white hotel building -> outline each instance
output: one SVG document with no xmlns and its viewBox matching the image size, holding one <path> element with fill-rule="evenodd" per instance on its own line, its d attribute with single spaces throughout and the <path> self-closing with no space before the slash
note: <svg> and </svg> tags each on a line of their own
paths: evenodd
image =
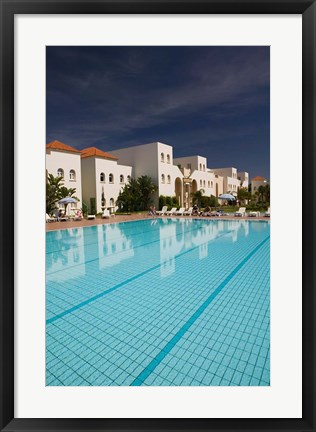
<svg viewBox="0 0 316 432">
<path fill-rule="evenodd" d="M 183 179 L 184 175 L 176 165 L 174 165 L 173 154 L 173 150 L 172 146 L 158 142 L 116 150 L 110 152 L 117 157 L 121 163 L 133 166 L 133 175 L 135 179 L 144 175 L 150 176 L 158 188 L 154 198 L 155 205 L 158 206 L 158 200 L 160 195 L 169 196 L 176 196 L 180 206 L 183 201 Z"/>
<path fill-rule="evenodd" d="M 55 177 L 62 177 L 64 186 L 68 188 L 75 188 L 76 190 L 75 196 L 79 198 L 79 202 L 69 205 L 68 208 L 74 209 L 82 207 L 82 190 L 81 167 L 81 152 L 74 148 L 58 141 L 53 141 L 46 145 L 46 174 L 51 174 Z"/>
<path fill-rule="evenodd" d="M 83 201 L 91 208 L 91 198 L 96 198 L 96 209 L 98 213 L 102 211 L 102 208 L 114 208 L 117 199 L 120 192 L 132 177 L 132 166 L 126 166 L 118 163 L 118 158 L 94 147 L 90 147 L 81 151 L 82 192 Z"/>
<path fill-rule="evenodd" d="M 120 191 L 131 178 L 137 178 L 144 175 L 150 176 L 158 188 L 153 199 L 157 208 L 160 195 L 177 197 L 178 205 L 187 208 L 192 205 L 191 194 L 201 189 L 205 196 L 218 196 L 223 193 L 229 192 L 237 195 L 239 187 L 248 187 L 248 172 L 238 173 L 236 168 L 211 169 L 207 167 L 207 158 L 200 156 L 193 156 L 173 159 L 173 147 L 163 143 L 157 142 L 111 151 L 110 154 L 94 147 L 87 148 L 80 151 L 57 141 L 47 144 L 46 157 L 46 168 L 47 172 L 56 176 L 62 173 L 66 187 L 76 187 L 77 191 L 76 195 L 80 200 L 76 207 L 82 207 L 82 201 L 91 207 L 91 198 L 95 198 L 97 213 L 101 212 L 103 207 L 114 207 Z M 75 170 L 75 182 L 72 176 Z"/>
</svg>

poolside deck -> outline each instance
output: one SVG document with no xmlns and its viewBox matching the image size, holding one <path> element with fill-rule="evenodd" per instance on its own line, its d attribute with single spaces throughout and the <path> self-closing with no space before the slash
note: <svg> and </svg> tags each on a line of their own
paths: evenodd
<svg viewBox="0 0 316 432">
<path fill-rule="evenodd" d="M 93 220 L 82 219 L 81 221 L 74 221 L 72 220 L 60 222 L 54 222 L 46 223 L 46 231 L 57 230 L 63 229 L 89 226 L 112 223 L 125 222 L 136 220 L 147 219 L 153 219 L 155 218 L 144 213 L 138 213 L 140 214 L 122 215 L 117 215 L 108 219 L 104 219 L 97 217 Z M 262 216 L 260 217 L 235 217 L 233 213 L 231 216 L 211 217 L 189 216 L 156 216 L 159 218 L 181 218 L 185 219 L 188 218 L 192 218 L 210 220 L 269 220 L 270 218 Z"/>
</svg>

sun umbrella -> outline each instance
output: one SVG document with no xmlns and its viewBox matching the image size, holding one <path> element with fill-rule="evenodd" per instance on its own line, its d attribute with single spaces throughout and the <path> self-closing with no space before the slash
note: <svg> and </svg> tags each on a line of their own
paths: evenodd
<svg viewBox="0 0 316 432">
<path fill-rule="evenodd" d="M 223 194 L 218 197 L 219 199 L 228 200 L 234 200 L 236 199 L 233 195 L 229 194 Z"/>
<path fill-rule="evenodd" d="M 77 203 L 78 201 L 72 197 L 65 197 L 58 201 L 59 204 L 66 204 L 73 203 Z"/>
<path fill-rule="evenodd" d="M 62 198 L 62 199 L 57 202 L 60 204 L 64 204 L 65 208 L 65 214 L 67 209 L 68 204 L 72 203 L 76 203 L 79 201 L 72 197 L 67 196 L 69 197 Z"/>
</svg>

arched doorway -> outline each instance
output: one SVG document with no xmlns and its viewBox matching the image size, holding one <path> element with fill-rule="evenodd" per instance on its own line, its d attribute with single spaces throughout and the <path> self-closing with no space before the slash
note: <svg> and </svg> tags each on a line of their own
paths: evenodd
<svg viewBox="0 0 316 432">
<path fill-rule="evenodd" d="M 181 206 L 182 200 L 182 181 L 178 176 L 175 180 L 175 193 L 179 207 Z"/>
<path fill-rule="evenodd" d="M 196 191 L 197 193 L 198 187 L 198 185 L 196 180 L 195 179 L 192 181 L 191 188 L 190 201 L 190 205 L 192 205 L 193 201 L 193 196 Z"/>
</svg>

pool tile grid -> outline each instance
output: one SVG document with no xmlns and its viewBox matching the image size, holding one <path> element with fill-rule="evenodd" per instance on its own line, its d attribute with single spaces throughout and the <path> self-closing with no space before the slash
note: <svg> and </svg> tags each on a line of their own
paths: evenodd
<svg viewBox="0 0 316 432">
<path fill-rule="evenodd" d="M 166 378 L 165 382 L 169 382 L 168 378 L 167 380 Z M 127 358 L 126 361 L 128 360 Z M 122 376 L 121 379 L 122 381 Z M 104 311 L 103 312 L 104 314 Z M 73 335 L 72 336 L 73 338 Z M 196 381 L 196 380 L 195 379 L 195 381 Z"/>
<path fill-rule="evenodd" d="M 146 306 L 147 308 L 147 305 Z"/>
<path fill-rule="evenodd" d="M 179 341 L 176 345 L 181 351 L 182 344 L 184 344 L 183 348 L 184 348 L 182 352 L 180 352 L 181 354 L 180 358 L 184 358 L 187 354 L 187 350 L 190 345 L 192 341 L 186 343 L 186 339 L 183 335 Z M 204 356 L 209 356 L 210 354 L 210 349 L 206 346 L 200 353 L 201 356 L 206 355 Z M 182 372 L 189 365 L 185 364 L 179 367 L 183 368 L 182 369 Z M 215 359 L 219 360 L 223 358 L 223 354 L 219 356 L 217 353 L 217 357 Z M 204 323 L 206 319 L 204 315 L 203 316 L 202 314 L 200 319 L 202 319 Z M 208 384 L 211 385 L 215 385 L 213 382 L 212 384 Z M 195 340 L 195 334 L 193 340 Z M 239 384 L 238 382 L 237 385 Z"/>
<path fill-rule="evenodd" d="M 82 279 L 82 284 L 68 284 L 64 281 L 58 285 L 54 283 L 51 290 L 49 282 L 47 285 L 47 314 L 48 318 L 56 314 L 57 309 L 68 309 L 62 305 L 73 306 L 96 295 L 103 291 L 107 291 L 107 289 L 104 290 L 104 283 L 109 290 L 113 287 L 113 283 L 123 283 L 125 279 L 149 270 L 153 267 L 159 265 L 160 260 L 157 255 L 157 251 L 145 256 L 147 260 L 137 260 L 141 264 L 134 266 L 132 260 L 130 263 L 124 262 L 124 267 L 121 271 L 112 269 L 110 274 L 107 270 L 103 271 L 99 271 L 97 262 L 89 263 L 86 267 L 86 277 Z M 217 253 L 209 254 L 210 265 L 212 266 L 214 261 L 221 255 L 221 248 L 224 246 L 217 246 Z M 239 255 L 235 254 L 231 261 L 228 265 L 234 266 L 234 263 L 239 259 Z M 250 249 L 254 245 L 244 241 L 244 246 Z M 216 250 L 216 240 L 213 240 L 212 249 Z M 87 286 L 86 278 L 91 281 L 94 275 L 95 282 L 90 281 Z M 196 284 L 192 281 L 192 287 L 194 290 L 194 285 L 200 285 L 197 279 Z M 100 277 L 96 280 L 95 276 L 99 273 Z M 185 255 L 191 251 L 184 251 Z M 225 247 L 223 256 L 225 256 Z M 64 276 L 67 276 L 67 271 Z M 106 273 L 105 277 L 102 276 Z M 198 248 L 199 246 L 194 247 Z"/>
</svg>

